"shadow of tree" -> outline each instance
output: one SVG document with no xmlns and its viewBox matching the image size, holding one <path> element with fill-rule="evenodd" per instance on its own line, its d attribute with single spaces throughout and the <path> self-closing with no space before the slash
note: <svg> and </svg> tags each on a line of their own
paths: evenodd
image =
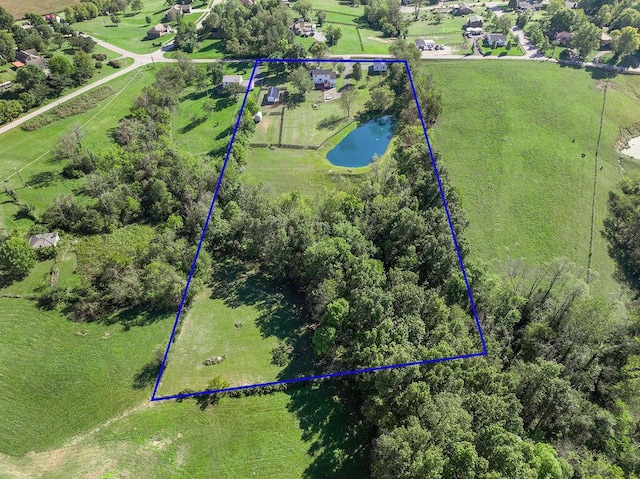
<svg viewBox="0 0 640 479">
<path fill-rule="evenodd" d="M 181 128 L 179 129 L 180 133 L 184 134 L 189 132 L 205 122 L 206 122 L 207 118 L 206 116 L 201 116 L 203 117 L 199 117 L 195 118 L 187 124 Z"/>
<path fill-rule="evenodd" d="M 340 394 L 339 383 L 342 379 L 309 383 L 303 386 L 289 389 L 286 393 L 291 397 L 287 408 L 298 417 L 303 434 L 303 440 L 311 443 L 308 454 L 315 458 L 304 472 L 303 479 L 319 479 L 329 477 L 352 478 L 369 477 L 368 462 L 370 451 L 371 432 L 362 423 L 357 403 Z"/>
<path fill-rule="evenodd" d="M 333 129 L 337 127 L 341 123 L 347 119 L 343 116 L 339 116 L 335 114 L 333 114 L 324 118 L 318 123 L 317 128 L 318 130 L 325 129 Z"/>
<path fill-rule="evenodd" d="M 32 187 L 46 187 L 50 186 L 56 182 L 59 177 L 57 173 L 50 171 L 45 171 L 32 175 L 28 182 Z"/>
<path fill-rule="evenodd" d="M 143 389 L 154 384 L 159 374 L 163 358 L 163 354 L 162 350 L 157 350 L 154 355 L 154 359 L 144 365 L 140 371 L 134 375 L 132 386 L 133 389 Z"/>
</svg>

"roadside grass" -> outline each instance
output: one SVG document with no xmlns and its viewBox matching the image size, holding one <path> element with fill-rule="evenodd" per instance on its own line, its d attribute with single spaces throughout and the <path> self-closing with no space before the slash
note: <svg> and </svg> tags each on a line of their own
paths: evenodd
<svg viewBox="0 0 640 479">
<path fill-rule="evenodd" d="M 85 135 L 82 141 L 88 148 L 96 150 L 108 146 L 110 132 L 116 125 L 119 120 L 128 114 L 132 101 L 144 87 L 153 81 L 155 70 L 149 66 L 126 74 L 107 83 L 115 92 L 93 108 L 81 114 L 58 120 L 33 131 L 25 131 L 18 127 L 0 135 L 0 217 L 0 228 L 11 230 L 17 227 L 29 228 L 31 220 L 15 218 L 18 208 L 4 192 L 4 188 L 13 189 L 18 195 L 20 201 L 27 203 L 34 207 L 37 215 L 41 215 L 52 202 L 55 197 L 62 193 L 73 193 L 78 181 L 64 179 L 61 174 L 64 165 L 52 161 L 51 152 L 63 135 L 68 133 L 76 123 L 81 125 Z M 19 170 L 23 179 L 28 186 L 24 187 L 14 168 Z M 91 95 L 90 91 L 84 95 Z"/>
<path fill-rule="evenodd" d="M 109 16 L 99 16 L 93 19 L 73 24 L 77 31 L 82 31 L 126 50 L 136 53 L 151 53 L 159 49 L 151 44 L 160 42 L 165 43 L 173 38 L 173 34 L 168 34 L 158 39 L 151 40 L 146 37 L 146 31 L 161 22 L 168 7 L 163 0 L 145 0 L 142 12 L 133 14 L 127 11 L 124 15 L 119 12 L 121 23 L 117 26 L 113 25 Z M 153 21 L 148 25 L 145 20 L 145 16 L 150 16 Z M 175 22 L 170 24 L 175 27 Z"/>
<path fill-rule="evenodd" d="M 225 58 L 227 55 L 224 49 L 224 44 L 223 40 L 217 39 L 206 39 L 199 42 L 200 48 L 188 55 L 192 58 L 195 59 Z M 165 56 L 169 58 L 173 58 L 177 52 L 168 52 Z"/>
<path fill-rule="evenodd" d="M 441 61 L 436 68 L 428 68 L 443 93 L 444 111 L 430 132 L 433 148 L 441 153 L 441 163 L 449 172 L 450 182 L 459 192 L 462 207 L 471 222 L 465 235 L 471 245 L 474 258 L 485 260 L 495 271 L 501 271 L 508 260 L 521 258 L 530 265 L 540 265 L 559 257 L 567 257 L 586 270 L 589 248 L 594 172 L 594 158 L 603 98 L 603 82 L 593 78 L 583 70 L 536 62 L 467 62 Z M 617 162 L 621 155 L 613 149 L 621 129 L 640 122 L 640 105 L 632 92 L 640 86 L 636 77 L 619 76 L 613 80 L 607 98 L 600 152 L 592 266 L 598 277 L 590 286 L 597 294 L 615 294 L 620 289 L 613 277 L 614 265 L 607 253 L 607 245 L 601 234 L 608 192 L 616 187 L 621 177 Z M 637 173 L 640 169 L 636 162 L 623 161 L 626 174 Z M 530 101 L 533 94 L 544 101 Z"/>
<path fill-rule="evenodd" d="M 331 47 L 331 52 L 334 54 L 351 54 L 364 52 L 360 42 L 360 38 L 357 27 L 352 27 L 344 25 L 333 25 L 340 27 L 343 36 L 338 40 L 337 44 Z M 326 28 L 330 23 L 326 22 L 322 28 Z"/>
<path fill-rule="evenodd" d="M 43 14 L 50 13 L 59 12 L 68 6 L 78 3 L 81 0 L 3 0 L 2 6 L 17 19 L 20 19 L 25 13 L 32 12 Z"/>
<path fill-rule="evenodd" d="M 154 351 L 163 345 L 170 322 L 163 320 L 124 332 L 121 327 L 70 322 L 56 311 L 40 311 L 30 300 L 3 298 L 0 304 L 0 323 L 3 333 L 0 337 L 0 364 L 9 365 L 0 376 L 0 387 L 3 392 L 0 396 L 0 452 L 12 455 L 23 455 L 30 451 L 38 452 L 60 446 L 73 435 L 88 430 L 148 397 L 149 389 L 135 389 L 132 385 L 137 374 L 144 374 L 145 367 L 153 358 Z"/>
<path fill-rule="evenodd" d="M 506 46 L 493 48 L 489 46 L 484 42 L 482 42 L 482 45 L 478 44 L 479 49 L 484 56 L 495 56 L 499 57 L 510 56 L 523 56 L 524 52 L 517 41 L 512 40 L 512 45 L 510 49 L 507 49 Z"/>
</svg>

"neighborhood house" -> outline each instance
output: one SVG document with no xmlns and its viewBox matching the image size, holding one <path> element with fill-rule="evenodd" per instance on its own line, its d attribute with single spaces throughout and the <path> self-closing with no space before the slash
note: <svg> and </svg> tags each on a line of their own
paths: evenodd
<svg viewBox="0 0 640 479">
<path fill-rule="evenodd" d="M 302 19 L 298 19 L 293 23 L 292 30 L 295 34 L 301 36 L 305 37 L 309 36 L 313 36 L 316 30 L 316 24 L 308 22 L 306 22 Z"/>
<path fill-rule="evenodd" d="M 159 38 L 168 33 L 171 33 L 172 31 L 171 27 L 168 25 L 159 24 L 147 31 L 147 37 L 150 39 L 155 39 Z"/>
<path fill-rule="evenodd" d="M 46 68 L 46 62 L 44 58 L 42 58 L 36 49 L 31 49 L 27 50 L 18 50 L 16 53 L 16 61 L 12 62 L 12 65 L 17 68 L 20 68 L 26 65 L 34 65 L 44 69 Z"/>
<path fill-rule="evenodd" d="M 425 40 L 425 39 L 418 38 L 414 42 L 417 48 L 422 51 L 427 51 L 435 49 L 436 43 L 434 40 L 430 39 Z"/>
<path fill-rule="evenodd" d="M 55 247 L 58 243 L 60 238 L 57 232 L 53 233 L 47 233 L 32 235 L 29 240 L 30 246 L 35 249 L 50 247 Z"/>
<path fill-rule="evenodd" d="M 337 77 L 335 72 L 328 70 L 315 69 L 310 71 L 311 76 L 316 89 L 320 89 L 333 88 L 336 86 L 336 79 Z"/>
<path fill-rule="evenodd" d="M 466 23 L 467 28 L 468 27 L 472 27 L 476 28 L 478 27 L 482 27 L 484 22 L 482 17 L 478 15 L 474 15 L 469 17 Z"/>
<path fill-rule="evenodd" d="M 501 47 L 505 46 L 507 42 L 507 38 L 505 35 L 501 34 L 488 34 L 486 35 L 485 39 L 488 45 L 496 47 Z"/>
<path fill-rule="evenodd" d="M 222 86 L 225 87 L 232 84 L 238 84 L 246 89 L 248 85 L 251 91 L 254 87 L 254 82 L 249 83 L 249 80 L 243 80 L 242 75 L 225 75 L 223 77 Z"/>
<path fill-rule="evenodd" d="M 468 14 L 473 13 L 473 10 L 465 3 L 460 3 L 462 4 L 458 4 L 452 5 L 452 13 L 455 15 L 464 15 Z"/>
<path fill-rule="evenodd" d="M 271 104 L 278 102 L 279 102 L 280 96 L 280 89 L 272 86 L 268 89 L 267 94 L 267 102 Z"/>
<path fill-rule="evenodd" d="M 386 72 L 388 67 L 386 62 L 378 61 L 373 63 L 373 68 L 372 68 L 374 72 Z"/>
<path fill-rule="evenodd" d="M 191 13 L 192 9 L 190 4 L 186 4 L 188 5 L 174 5 L 169 9 L 166 11 L 165 15 L 165 19 L 169 19 L 173 11 L 177 14 L 184 14 Z"/>
</svg>

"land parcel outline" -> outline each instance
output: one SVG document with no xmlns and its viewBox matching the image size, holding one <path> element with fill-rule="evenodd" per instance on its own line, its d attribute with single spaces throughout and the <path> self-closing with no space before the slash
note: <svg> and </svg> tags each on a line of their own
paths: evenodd
<svg viewBox="0 0 640 479">
<path fill-rule="evenodd" d="M 181 399 L 196 396 L 307 381 L 389 369 L 473 358 L 487 355 L 487 347 L 479 319 L 448 206 L 425 123 L 419 104 L 415 87 L 407 60 L 389 59 L 379 60 L 363 59 L 284 59 L 259 59 L 255 60 L 241 106 L 225 156 L 214 193 L 199 241 L 182 297 L 169 338 L 150 401 Z M 302 375 L 270 381 L 251 381 L 252 375 L 248 372 L 240 385 L 233 385 L 224 388 L 195 391 L 189 389 L 167 395 L 158 394 L 167 367 L 169 355 L 175 340 L 178 325 L 183 319 L 182 315 L 187 295 L 197 262 L 222 183 L 229 158 L 256 74 L 258 66 L 262 63 L 273 63 L 276 62 L 299 63 L 345 63 L 349 64 L 362 63 L 383 62 L 388 64 L 397 63 L 404 65 L 411 88 L 424 135 L 431 163 L 437 183 L 452 239 L 452 243 L 455 248 L 462 278 L 467 292 L 475 325 L 482 348 L 479 352 L 425 359 L 418 358 L 414 361 L 395 364 L 384 365 L 352 370 L 340 371 L 314 375 Z M 233 323 L 233 327 L 240 328 L 245 327 L 245 322 L 240 318 L 226 318 L 227 327 Z M 218 374 L 212 369 L 208 377 L 212 378 Z M 192 358 L 194 362 L 202 363 L 202 358 Z M 238 309 L 240 316 L 248 312 Z"/>
</svg>

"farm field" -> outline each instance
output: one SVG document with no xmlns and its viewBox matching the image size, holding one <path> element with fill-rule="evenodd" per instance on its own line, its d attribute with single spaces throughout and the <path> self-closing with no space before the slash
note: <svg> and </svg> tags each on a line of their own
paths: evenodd
<svg viewBox="0 0 640 479">
<path fill-rule="evenodd" d="M 3 0 L 2 6 L 17 19 L 21 18 L 25 13 L 32 12 L 44 14 L 62 11 L 66 7 L 79 2 L 81 0 Z"/>
<path fill-rule="evenodd" d="M 441 154 L 441 162 L 449 173 L 450 181 L 457 189 L 470 222 L 466 234 L 476 258 L 485 261 L 496 271 L 502 271 L 507 260 L 523 258 L 527 264 L 540 265 L 559 257 L 567 257 L 586 271 L 589 249 L 594 173 L 594 158 L 602 105 L 604 81 L 592 78 L 588 72 L 543 63 L 523 62 L 512 63 L 443 61 L 426 65 L 443 92 L 445 107 L 436 125 L 430 132 L 433 148 Z M 618 166 L 619 155 L 614 148 L 621 128 L 627 128 L 640 122 L 640 108 L 634 96 L 640 80 L 631 76 L 619 76 L 613 80 L 607 98 L 600 151 L 592 265 L 597 274 L 590 288 L 601 294 L 616 294 L 620 289 L 612 277 L 614 266 L 607 253 L 607 244 L 600 234 L 605 215 L 608 191 L 615 188 L 622 175 L 639 172 L 637 163 L 623 158 Z M 541 102 L 530 102 L 531 92 L 546 100 Z"/>
</svg>

